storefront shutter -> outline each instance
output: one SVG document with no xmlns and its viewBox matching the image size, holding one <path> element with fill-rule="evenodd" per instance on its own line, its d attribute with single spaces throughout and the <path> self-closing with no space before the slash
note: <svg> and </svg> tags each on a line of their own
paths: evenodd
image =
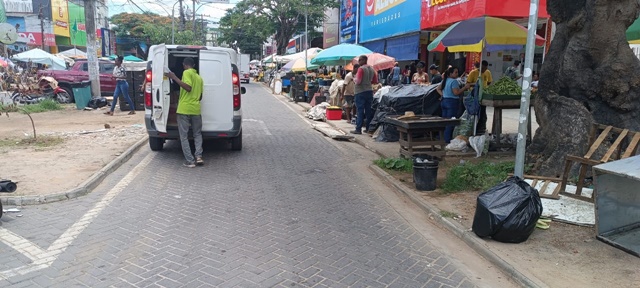
<svg viewBox="0 0 640 288">
<path fill-rule="evenodd" d="M 386 55 L 396 58 L 397 61 L 418 60 L 418 56 L 420 44 L 420 34 L 413 34 L 411 35 L 405 36 L 389 39 L 386 42 Z"/>
<path fill-rule="evenodd" d="M 375 41 L 364 43 L 361 44 L 361 45 L 372 51 L 376 53 L 384 54 L 385 44 L 385 40 L 377 40 L 379 41 Z"/>
</svg>

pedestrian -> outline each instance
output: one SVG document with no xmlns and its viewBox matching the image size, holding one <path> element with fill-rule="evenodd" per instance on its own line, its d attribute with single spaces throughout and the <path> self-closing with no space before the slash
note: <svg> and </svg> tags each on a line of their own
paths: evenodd
<svg viewBox="0 0 640 288">
<path fill-rule="evenodd" d="M 184 156 L 186 161 L 184 164 L 185 167 L 193 168 L 197 165 L 205 165 L 202 156 L 203 151 L 202 144 L 202 127 L 201 106 L 200 102 L 202 99 L 203 85 L 203 81 L 194 68 L 194 60 L 191 58 L 184 58 L 183 63 L 184 71 L 182 75 L 182 79 L 180 79 L 172 72 L 164 74 L 180 86 L 180 95 L 176 112 L 180 139 Z M 189 128 L 192 130 L 195 144 L 195 160 L 190 148 L 188 136 Z"/>
<path fill-rule="evenodd" d="M 483 60 L 480 69 L 475 69 L 470 72 L 467 79 L 467 83 L 465 87 L 468 90 L 471 86 L 475 89 L 481 89 L 477 86 L 477 82 L 481 84 L 483 90 L 487 88 L 493 81 L 491 73 L 488 69 L 488 61 Z M 486 133 L 486 123 L 487 121 L 486 106 L 480 105 L 479 120 L 477 125 L 476 134 L 480 135 Z M 477 99 L 481 103 L 482 99 Z"/>
<path fill-rule="evenodd" d="M 361 65 L 357 71 L 354 81 L 355 83 L 355 102 L 357 110 L 356 129 L 350 132 L 353 134 L 362 134 L 362 128 L 364 124 L 365 132 L 371 132 L 369 129 L 369 125 L 373 118 L 373 112 L 372 108 L 373 100 L 373 84 L 378 84 L 378 76 L 375 70 L 371 66 L 367 65 L 368 57 L 362 54 L 359 58 L 358 64 Z"/>
<path fill-rule="evenodd" d="M 521 61 L 517 60 L 515 60 L 513 66 L 508 67 L 505 72 L 505 75 L 511 79 L 517 81 L 522 78 L 522 75 L 519 67 L 521 63 Z"/>
<path fill-rule="evenodd" d="M 357 72 L 359 68 L 359 64 L 353 65 L 353 70 L 346 74 L 345 79 L 343 85 L 343 93 L 344 101 L 343 106 L 346 110 L 347 122 L 351 124 L 352 116 L 355 116 L 356 112 L 356 107 L 354 104 L 355 91 L 354 72 Z"/>
<path fill-rule="evenodd" d="M 114 111 L 118 101 L 119 96 L 122 95 L 129 105 L 130 109 L 129 115 L 135 114 L 135 106 L 129 95 L 129 85 L 126 79 L 126 71 L 122 64 L 124 57 L 122 56 L 118 56 L 115 61 L 115 66 L 112 75 L 112 77 L 116 79 L 116 86 L 115 90 L 113 94 L 113 98 L 111 106 L 110 111 L 104 113 L 104 114 L 112 116 L 114 115 Z"/>
<path fill-rule="evenodd" d="M 395 62 L 395 64 L 392 70 L 392 86 L 398 86 L 400 83 L 401 73 L 398 62 Z"/>
<path fill-rule="evenodd" d="M 439 67 L 437 65 L 433 64 L 429 67 L 430 79 L 430 83 L 433 84 L 437 84 L 442 82 L 442 76 L 438 70 Z"/>
<path fill-rule="evenodd" d="M 409 65 L 405 65 L 405 68 L 402 74 L 403 74 L 403 79 L 402 83 L 405 84 L 411 84 L 411 69 Z"/>
<path fill-rule="evenodd" d="M 460 89 L 460 84 L 457 79 L 459 75 L 458 68 L 452 67 L 445 71 L 443 79 L 437 89 L 437 91 L 441 96 L 442 117 L 448 119 L 457 117 L 460 104 L 461 101 L 459 95 L 462 95 L 468 87 L 466 86 Z M 454 125 L 450 125 L 445 128 L 444 137 L 445 142 L 449 144 L 453 137 Z"/>
<path fill-rule="evenodd" d="M 421 62 L 416 65 L 417 71 L 413 76 L 412 81 L 413 84 L 424 84 L 429 83 L 427 79 L 428 76 L 427 75 L 424 71 L 425 65 L 423 62 Z"/>
</svg>

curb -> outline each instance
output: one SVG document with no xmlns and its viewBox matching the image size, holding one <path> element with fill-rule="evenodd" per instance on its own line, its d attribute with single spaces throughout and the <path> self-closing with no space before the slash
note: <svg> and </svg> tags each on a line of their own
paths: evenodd
<svg viewBox="0 0 640 288">
<path fill-rule="evenodd" d="M 134 153 L 138 151 L 148 140 L 148 135 L 146 135 L 139 140 L 120 155 L 75 188 L 73 188 L 67 191 L 45 195 L 14 196 L 0 197 L 0 199 L 3 205 L 14 205 L 18 206 L 43 204 L 72 199 L 88 194 L 94 189 L 108 176 L 120 167 L 130 159 Z"/>
<path fill-rule="evenodd" d="M 512 280 L 525 287 L 547 287 L 546 285 L 535 282 L 520 272 L 494 252 L 489 249 L 483 241 L 479 240 L 477 236 L 458 223 L 440 215 L 440 209 L 433 205 L 425 201 L 418 196 L 416 192 L 407 187 L 392 176 L 382 169 L 374 165 L 370 165 L 369 168 L 374 174 L 395 189 L 410 198 L 410 200 L 428 214 L 447 230 L 455 235 L 482 256 L 509 276 Z"/>
</svg>

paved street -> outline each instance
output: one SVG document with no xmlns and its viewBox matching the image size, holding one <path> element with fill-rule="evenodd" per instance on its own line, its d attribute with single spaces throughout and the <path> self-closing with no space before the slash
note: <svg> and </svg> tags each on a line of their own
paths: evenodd
<svg viewBox="0 0 640 288">
<path fill-rule="evenodd" d="M 244 120 L 244 148 L 242 152 L 232 152 L 222 143 L 208 143 L 205 148 L 205 166 L 192 169 L 180 167 L 183 161 L 178 142 L 168 142 L 165 151 L 153 154 L 146 146 L 90 195 L 75 199 L 43 205 L 23 207 L 21 213 L 9 213 L 2 217 L 0 229 L 0 287 L 349 287 L 473 287 L 481 276 L 491 278 L 485 271 L 470 271 L 423 235 L 443 233 L 435 227 L 424 232 L 406 220 L 380 193 L 393 193 L 370 175 L 366 167 L 370 161 L 356 144 L 331 141 L 315 131 L 293 111 L 257 84 L 249 84 L 243 100 Z"/>
</svg>

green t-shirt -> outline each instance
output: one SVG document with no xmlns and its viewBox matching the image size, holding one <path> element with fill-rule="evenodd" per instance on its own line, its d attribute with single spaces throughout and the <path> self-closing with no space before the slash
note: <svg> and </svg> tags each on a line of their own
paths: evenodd
<svg viewBox="0 0 640 288">
<path fill-rule="evenodd" d="M 182 82 L 188 85 L 192 88 L 190 92 L 188 92 L 184 89 L 180 87 L 180 94 L 178 106 L 176 113 L 186 115 L 201 115 L 201 109 L 200 100 L 203 90 L 203 83 L 202 79 L 198 74 L 195 69 L 191 68 L 184 71 L 182 77 Z"/>
</svg>

